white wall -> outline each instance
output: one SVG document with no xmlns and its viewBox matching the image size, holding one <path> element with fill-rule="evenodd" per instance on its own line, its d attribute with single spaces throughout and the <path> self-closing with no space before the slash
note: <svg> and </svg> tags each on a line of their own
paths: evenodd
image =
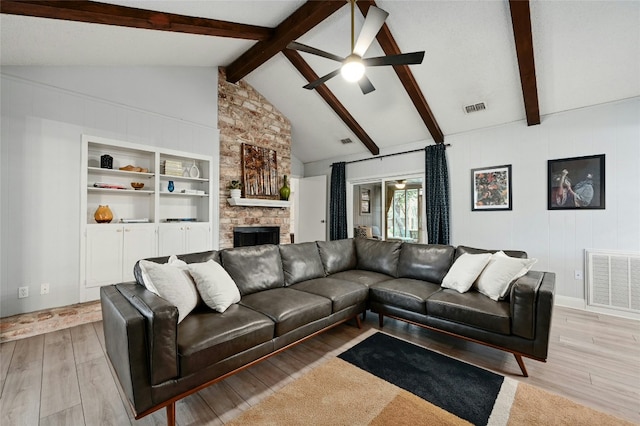
<svg viewBox="0 0 640 426">
<path fill-rule="evenodd" d="M 446 137 L 446 142 L 452 145 L 447 151 L 451 185 L 451 216 L 452 244 L 498 249 L 522 249 L 539 260 L 533 269 L 556 272 L 556 294 L 566 303 L 579 305 L 585 297 L 583 280 L 574 280 L 574 271 L 584 269 L 584 248 L 624 250 L 640 252 L 640 97 L 628 100 L 545 116 L 541 125 L 529 127 L 521 122 Z M 606 153 L 606 210 L 547 211 L 547 160 Z M 471 212 L 470 169 L 505 164 L 513 164 L 513 210 L 498 212 Z M 347 165 L 347 181 L 355 181 L 378 176 L 401 175 L 424 169 L 424 152 Z M 336 161 L 350 161 L 354 157 L 305 164 L 305 176 L 330 175 L 330 164 Z M 426 146 L 427 142 L 402 147 L 395 152 Z"/>
<path fill-rule="evenodd" d="M 81 134 L 87 134 L 214 156 L 214 181 L 217 183 L 219 143 L 217 124 L 217 69 L 182 67 L 119 68 L 55 67 L 2 67 L 1 76 L 0 188 L 1 249 L 0 278 L 0 317 L 79 302 L 80 268 L 80 173 Z M 29 286 L 30 298 L 17 299 L 17 289 L 22 286 Z M 40 296 L 40 283 L 50 283 L 50 294 Z M 214 226 L 213 242 L 217 247 L 218 227 Z M 218 205 L 214 203 L 213 217 L 218 218 Z"/>
</svg>

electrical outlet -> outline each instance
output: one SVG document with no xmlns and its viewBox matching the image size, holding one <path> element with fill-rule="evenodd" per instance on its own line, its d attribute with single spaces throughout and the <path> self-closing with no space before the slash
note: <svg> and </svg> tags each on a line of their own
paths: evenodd
<svg viewBox="0 0 640 426">
<path fill-rule="evenodd" d="M 49 294 L 49 283 L 44 283 L 42 284 L 41 285 L 41 290 L 40 294 L 43 295 Z"/>
<path fill-rule="evenodd" d="M 25 286 L 26 287 L 19 287 L 18 290 L 18 298 L 25 298 L 29 296 L 29 288 Z"/>
<path fill-rule="evenodd" d="M 580 270 L 575 270 L 574 272 L 574 276 L 575 280 L 582 280 L 583 278 L 583 272 Z"/>
</svg>

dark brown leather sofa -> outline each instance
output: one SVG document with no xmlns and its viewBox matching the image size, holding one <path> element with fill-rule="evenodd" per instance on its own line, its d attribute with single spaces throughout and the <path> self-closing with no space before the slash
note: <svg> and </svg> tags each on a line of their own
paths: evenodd
<svg viewBox="0 0 640 426">
<path fill-rule="evenodd" d="M 476 249 L 435 245 L 423 245 L 362 239 L 273 246 L 267 245 L 177 256 L 188 263 L 203 262 L 212 259 L 221 264 L 234 280 L 240 290 L 241 301 L 220 314 L 204 306 L 197 307 L 179 325 L 177 308 L 137 283 L 125 283 L 101 288 L 101 300 L 107 353 L 136 417 L 140 418 L 166 406 L 168 423 L 175 424 L 175 402 L 238 371 L 339 324 L 354 319 L 360 327 L 359 315 L 368 308 L 379 315 L 381 326 L 384 315 L 494 347 L 513 353 L 526 377 L 522 356 L 542 361 L 546 360 L 553 300 L 555 275 L 548 272 L 530 272 L 514 284 L 508 300 L 496 302 L 473 290 L 463 294 L 440 288 L 440 283 L 457 256 Z M 526 253 L 506 251 L 509 256 L 523 257 Z M 163 264 L 167 257 L 150 259 Z M 136 279 L 141 282 L 140 272 L 136 264 Z"/>
</svg>

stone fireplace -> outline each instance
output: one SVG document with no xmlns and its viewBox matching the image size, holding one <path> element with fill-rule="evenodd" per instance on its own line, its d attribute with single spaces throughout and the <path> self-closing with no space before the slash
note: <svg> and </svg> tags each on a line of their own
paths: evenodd
<svg viewBox="0 0 640 426">
<path fill-rule="evenodd" d="M 291 126 L 289 120 L 274 107 L 263 96 L 242 80 L 234 84 L 227 82 L 224 69 L 220 68 L 218 79 L 218 126 L 220 130 L 220 190 L 219 194 L 220 230 L 220 248 L 229 248 L 234 246 L 234 229 L 241 227 L 279 227 L 279 242 L 285 244 L 290 243 L 290 208 L 282 208 L 246 206 L 230 206 L 227 200 L 229 193 L 228 186 L 231 180 L 240 180 L 242 176 L 241 161 L 241 144 L 245 143 L 277 151 L 277 161 L 279 184 L 282 185 L 283 175 L 291 175 Z"/>
</svg>

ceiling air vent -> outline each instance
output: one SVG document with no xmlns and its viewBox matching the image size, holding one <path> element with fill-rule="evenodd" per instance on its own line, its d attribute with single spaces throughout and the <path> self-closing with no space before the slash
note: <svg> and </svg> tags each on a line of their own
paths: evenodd
<svg viewBox="0 0 640 426">
<path fill-rule="evenodd" d="M 345 138 L 340 140 L 342 144 L 349 144 L 354 142 L 349 138 Z"/>
<path fill-rule="evenodd" d="M 486 106 L 485 102 L 478 102 L 478 103 L 467 105 L 463 107 L 464 110 L 466 114 L 468 114 L 481 111 L 486 110 Z"/>
</svg>

